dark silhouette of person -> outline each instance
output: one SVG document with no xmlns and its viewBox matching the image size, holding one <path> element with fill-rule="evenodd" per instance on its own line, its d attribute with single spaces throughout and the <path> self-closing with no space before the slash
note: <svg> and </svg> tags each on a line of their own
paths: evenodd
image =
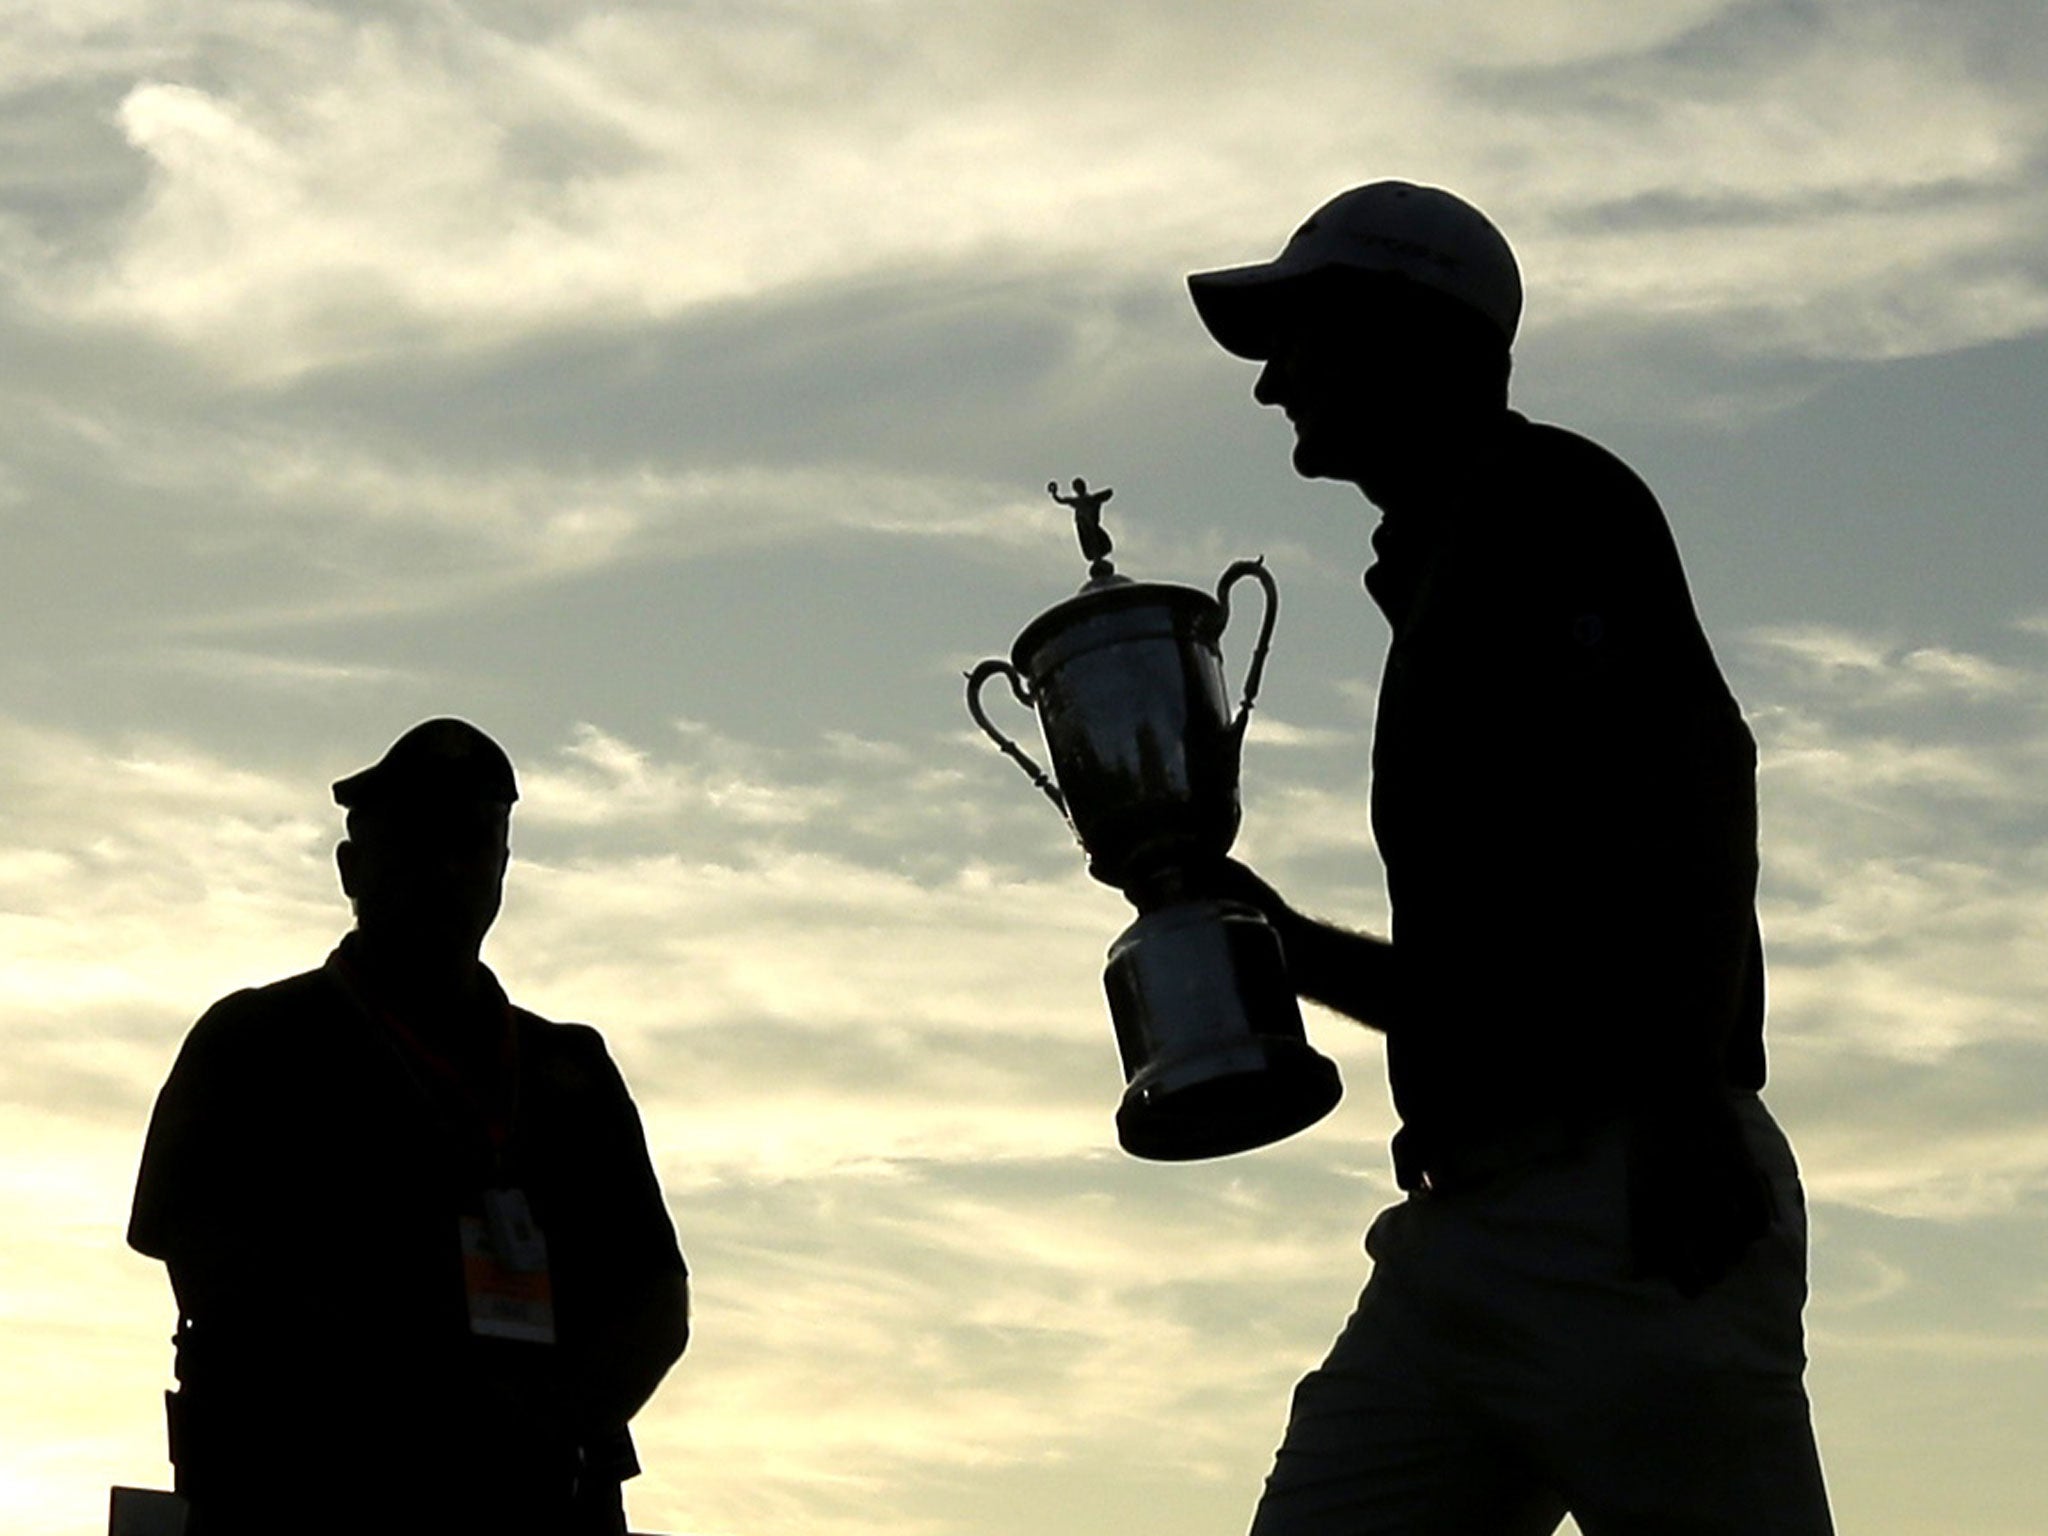
<svg viewBox="0 0 2048 1536">
<path fill-rule="evenodd" d="M 629 1093 L 595 1029 L 550 1022 L 511 1004 L 478 952 L 500 908 L 516 782 L 506 753 L 468 722 L 435 718 L 406 731 L 377 763 L 333 786 L 348 823 L 336 857 L 356 924 L 320 969 L 221 999 L 192 1028 L 156 1104 L 141 1162 L 128 1241 L 167 1264 L 178 1307 L 177 1392 L 169 1395 L 172 1460 L 198 1536 L 310 1531 L 587 1533 L 624 1531 L 620 1483 L 638 1471 L 626 1425 L 684 1350 L 689 1335 L 687 1273 Z"/>
<path fill-rule="evenodd" d="M 1371 1279 L 1324 1364 L 1302 1381 L 1252 1528 L 1257 1536 L 1536 1536 L 1573 1515 L 1587 1536 L 1820 1536 L 1832 1529 L 1804 1387 L 1805 1207 L 1790 1147 L 1757 1097 L 1765 1078 L 1754 743 L 1699 624 L 1661 507 L 1629 468 L 1591 441 L 1510 410 L 1507 391 L 1522 285 L 1509 245 L 1478 209 L 1439 189 L 1387 181 L 1348 190 L 1314 213 L 1273 261 L 1191 276 L 1196 311 L 1225 350 L 1263 364 L 1252 394 L 1290 419 L 1298 473 L 1354 483 L 1381 512 L 1365 586 L 1392 626 L 1373 733 L 1370 816 L 1392 906 L 1386 940 L 1305 917 L 1241 863 L 1224 870 L 1227 886 L 1277 925 L 1297 991 L 1382 1032 L 1399 1131 L 1391 1150 L 1402 1199 L 1371 1225 Z"/>
</svg>

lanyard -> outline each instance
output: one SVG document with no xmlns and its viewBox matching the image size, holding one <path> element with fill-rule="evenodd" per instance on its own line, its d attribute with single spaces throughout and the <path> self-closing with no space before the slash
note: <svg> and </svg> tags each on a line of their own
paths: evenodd
<svg viewBox="0 0 2048 1536">
<path fill-rule="evenodd" d="M 426 1076 L 438 1081 L 449 1097 L 465 1111 L 470 1125 L 481 1128 L 489 1145 L 493 1169 L 499 1166 L 513 1133 L 517 1099 L 519 1065 L 518 1032 L 510 1004 L 494 985 L 499 1021 L 494 1062 L 486 1080 L 479 1082 L 475 1073 L 465 1071 L 455 1058 L 428 1042 L 374 991 L 344 949 L 338 948 L 329 959 L 330 970 L 350 1000 L 393 1039 L 409 1069 L 424 1069 Z"/>
</svg>

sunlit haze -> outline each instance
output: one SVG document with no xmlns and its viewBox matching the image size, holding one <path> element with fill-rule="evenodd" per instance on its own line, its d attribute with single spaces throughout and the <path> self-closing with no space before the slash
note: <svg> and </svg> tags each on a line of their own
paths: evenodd
<svg viewBox="0 0 2048 1536">
<path fill-rule="evenodd" d="M 1125 915 L 1046 803 L 968 722 L 960 677 L 1085 575 L 1049 477 L 1106 483 L 1122 570 L 1208 586 L 1233 558 L 1263 553 L 1283 593 L 1276 642 L 1246 748 L 1243 855 L 1310 910 L 1365 927 L 1386 917 L 1366 811 L 1366 756 L 1385 627 L 1358 586 L 1374 514 L 1353 491 L 1292 476 L 1287 428 L 1193 317 L 1185 273 L 1267 257 L 1325 196 L 1381 175 L 1451 186 L 1484 207 L 1518 249 L 1528 290 L 1515 404 L 1612 446 L 1657 489 L 1685 554 L 1700 611 L 1761 744 L 1773 1106 L 1803 1157 L 1814 1218 L 1810 1391 L 1840 1528 L 1864 1536 L 2041 1536 L 2048 1519 L 2038 1440 L 2048 1417 L 2048 432 L 2048 14 L 2030 0 L 1449 0 L 1445 3 L 648 4 L 24 1 L 0 41 L 0 1092 L 1 1525 L 23 1536 L 103 1531 L 109 1484 L 170 1485 L 161 1424 L 174 1315 L 163 1271 L 121 1243 L 147 1111 L 188 1025 L 218 995 L 317 965 L 346 924 L 328 786 L 427 715 L 466 715 L 503 740 L 523 776 L 506 908 L 485 953 L 517 1001 L 601 1027 L 636 1093 L 696 1285 L 696 1341 L 636 1426 L 647 1473 L 627 1490 L 635 1529 L 700 1536 L 1227 1536 L 1247 1523 L 1297 1376 L 1318 1360 L 1367 1274 L 1358 1236 L 1389 1196 L 1391 1115 L 1376 1041 L 1328 1013 L 1308 1022 L 1348 1085 L 1332 1117 L 1275 1149 L 1178 1167 L 1124 1158 L 1110 1122 L 1121 1085 L 1098 978 Z"/>
</svg>

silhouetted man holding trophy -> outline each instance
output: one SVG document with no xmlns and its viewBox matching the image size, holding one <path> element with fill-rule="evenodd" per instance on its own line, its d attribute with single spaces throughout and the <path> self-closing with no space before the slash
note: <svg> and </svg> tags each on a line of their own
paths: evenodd
<svg viewBox="0 0 2048 1536">
<path fill-rule="evenodd" d="M 1253 1536 L 1545 1536 L 1572 1513 L 1587 1536 L 1826 1536 L 1831 1526 L 1804 1387 L 1805 1205 L 1791 1149 L 1758 1098 L 1765 1076 L 1754 743 L 1698 623 L 1676 549 L 1654 496 L 1596 444 L 1508 409 L 1507 388 L 1522 285 L 1508 244 L 1478 210 L 1440 190 L 1387 181 L 1346 192 L 1315 213 L 1273 261 L 1190 278 L 1198 314 L 1227 351 L 1263 363 L 1253 396 L 1290 418 L 1299 473 L 1353 482 L 1382 512 L 1365 587 L 1393 626 L 1374 730 L 1371 818 L 1391 897 L 1393 934 L 1373 939 L 1305 916 L 1228 853 L 1239 824 L 1238 758 L 1276 614 L 1277 589 L 1259 562 L 1239 561 L 1211 593 L 1118 575 L 1100 516 L 1109 491 L 1048 488 L 1074 515 L 1090 579 L 968 676 L 969 711 L 1074 826 L 1096 877 L 1123 890 L 1139 915 L 1110 948 L 1105 985 L 1127 1080 L 1116 1128 L 1126 1150 L 1151 1159 L 1205 1158 L 1260 1146 L 1310 1125 L 1338 1100 L 1336 1070 L 1303 1037 L 1297 992 L 1384 1033 L 1399 1130 L 1392 1155 L 1404 1199 L 1371 1226 L 1372 1279 L 1324 1365 L 1301 1382 Z M 1261 584 L 1266 610 L 1236 713 L 1228 707 L 1219 648 L 1235 583 Z M 997 676 L 1039 717 L 1050 773 L 992 723 L 980 693 Z"/>
<path fill-rule="evenodd" d="M 1392 1154 L 1405 1199 L 1372 1224 L 1370 1283 L 1323 1366 L 1303 1380 L 1252 1530 L 1261 1536 L 1539 1536 L 1572 1514 L 1590 1536 L 1818 1536 L 1831 1528 L 1803 1385 L 1804 1209 L 1794 1158 L 1762 1103 L 1764 963 L 1756 921 L 1755 746 L 1696 619 L 1677 552 L 1655 498 L 1621 462 L 1587 440 L 1510 411 L 1506 394 L 1522 285 L 1508 244 L 1477 209 L 1437 189 L 1385 181 L 1347 191 L 1316 212 L 1273 261 L 1191 277 L 1196 310 L 1225 350 L 1263 364 L 1252 394 L 1290 419 L 1299 474 L 1353 482 L 1381 512 L 1365 586 L 1392 626 L 1373 739 L 1371 817 L 1392 903 L 1391 937 L 1374 939 L 1304 916 L 1250 871 L 1231 864 L 1217 889 L 1257 909 L 1278 936 L 1293 989 L 1383 1033 L 1400 1130 Z"/>
</svg>

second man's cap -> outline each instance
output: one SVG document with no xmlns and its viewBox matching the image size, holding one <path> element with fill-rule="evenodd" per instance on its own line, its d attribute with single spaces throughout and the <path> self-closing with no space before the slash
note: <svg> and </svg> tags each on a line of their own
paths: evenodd
<svg viewBox="0 0 2048 1536">
<path fill-rule="evenodd" d="M 518 800 L 518 790 L 510 758 L 492 738 L 465 720 L 443 717 L 422 722 L 402 734 L 376 763 L 333 784 L 335 803 L 350 810 L 409 802 L 467 802 L 509 805 Z"/>
</svg>

